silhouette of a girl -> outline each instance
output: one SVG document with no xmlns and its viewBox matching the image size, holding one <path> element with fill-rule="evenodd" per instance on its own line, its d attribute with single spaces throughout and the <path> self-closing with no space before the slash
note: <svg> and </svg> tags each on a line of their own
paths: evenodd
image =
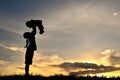
<svg viewBox="0 0 120 80">
<path fill-rule="evenodd" d="M 29 75 L 29 67 L 32 63 L 33 55 L 34 55 L 34 51 L 37 50 L 35 38 L 36 32 L 36 27 L 37 25 L 40 31 L 40 34 L 43 34 L 44 32 L 44 28 L 42 24 L 42 22 L 43 21 L 39 20 L 36 21 L 40 21 L 38 25 L 38 22 L 36 25 L 35 21 L 37 20 L 30 20 L 32 21 L 27 21 L 26 23 L 27 27 L 32 28 L 32 32 L 25 32 L 23 35 L 23 36 L 26 40 L 26 44 L 25 48 L 28 48 L 26 49 L 25 60 L 25 65 L 26 63 L 25 68 L 25 75 Z"/>
</svg>

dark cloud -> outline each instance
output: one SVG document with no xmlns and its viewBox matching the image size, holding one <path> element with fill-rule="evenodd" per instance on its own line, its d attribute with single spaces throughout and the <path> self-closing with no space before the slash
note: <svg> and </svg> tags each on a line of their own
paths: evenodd
<svg viewBox="0 0 120 80">
<path fill-rule="evenodd" d="M 89 63 L 82 63 L 76 62 L 74 63 L 66 62 L 62 64 L 59 66 L 65 69 L 71 68 L 75 69 L 73 68 L 85 68 L 86 69 L 91 68 L 95 68 L 99 67 L 95 64 L 90 63 L 92 64 Z"/>
<path fill-rule="evenodd" d="M 120 64 L 120 56 L 110 55 L 109 59 L 112 65 Z"/>
<path fill-rule="evenodd" d="M 120 51 L 118 50 L 113 50 L 113 52 L 112 50 L 110 54 L 108 54 L 109 58 L 108 58 L 111 64 L 114 65 L 119 65 L 120 63 Z"/>
<path fill-rule="evenodd" d="M 92 69 L 96 69 L 105 68 L 103 69 L 108 68 L 112 66 L 106 66 L 102 65 L 98 66 L 97 64 L 91 63 L 84 63 L 74 62 L 76 63 L 64 62 L 66 63 L 61 63 L 63 64 L 59 65 L 60 67 L 65 69 L 72 68 L 74 69 L 77 68 Z"/>
<path fill-rule="evenodd" d="M 102 73 L 109 72 L 113 71 L 120 70 L 120 68 L 115 67 L 111 66 L 98 65 L 93 63 L 85 63 L 75 62 L 73 63 L 69 62 L 65 62 L 59 65 L 55 65 L 53 66 L 59 67 L 64 69 L 70 73 L 68 74 L 73 75 L 79 75 L 92 74 Z M 77 72 L 69 72 L 71 70 L 80 69 L 82 69 L 80 68 L 85 69 L 81 71 L 81 70 Z"/>
<path fill-rule="evenodd" d="M 120 68 L 112 67 L 112 66 L 107 68 L 103 68 L 92 70 L 88 70 L 75 72 L 71 72 L 68 74 L 73 75 L 79 75 L 92 74 L 96 74 L 103 73 L 110 72 L 118 70 L 120 70 Z"/>
<path fill-rule="evenodd" d="M 111 49 L 108 49 L 102 52 L 101 53 L 104 59 L 106 59 L 109 63 L 110 64 L 115 66 L 116 65 L 120 65 L 120 50 L 118 49 L 113 49 L 115 50 Z"/>
</svg>

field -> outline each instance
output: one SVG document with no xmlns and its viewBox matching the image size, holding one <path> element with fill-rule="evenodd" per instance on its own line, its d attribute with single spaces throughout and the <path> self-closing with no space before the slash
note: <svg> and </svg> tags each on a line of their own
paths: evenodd
<svg viewBox="0 0 120 80">
<path fill-rule="evenodd" d="M 103 76 L 104 77 L 99 77 L 95 76 L 91 77 L 92 76 L 85 76 L 87 77 L 81 76 L 77 77 L 73 76 L 67 76 L 61 75 L 57 75 L 46 77 L 38 75 L 33 75 L 35 76 L 32 75 L 28 76 L 22 75 L 12 75 L 8 76 L 0 76 L 0 80 L 120 80 L 120 77 L 115 77 L 107 78 Z"/>
</svg>

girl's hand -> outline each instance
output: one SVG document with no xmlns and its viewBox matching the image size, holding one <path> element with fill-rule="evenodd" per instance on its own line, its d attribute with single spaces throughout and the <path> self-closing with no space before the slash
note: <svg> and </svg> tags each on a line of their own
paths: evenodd
<svg viewBox="0 0 120 80">
<path fill-rule="evenodd" d="M 27 48 L 28 44 L 29 40 L 28 42 L 28 39 L 26 39 L 26 44 L 24 48 Z"/>
</svg>

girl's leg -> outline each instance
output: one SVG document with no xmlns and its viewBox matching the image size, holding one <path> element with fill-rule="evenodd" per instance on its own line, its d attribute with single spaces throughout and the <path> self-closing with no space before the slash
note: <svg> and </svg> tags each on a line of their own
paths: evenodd
<svg viewBox="0 0 120 80">
<path fill-rule="evenodd" d="M 25 75 L 29 75 L 29 64 L 26 64 L 25 67 Z"/>
</svg>

